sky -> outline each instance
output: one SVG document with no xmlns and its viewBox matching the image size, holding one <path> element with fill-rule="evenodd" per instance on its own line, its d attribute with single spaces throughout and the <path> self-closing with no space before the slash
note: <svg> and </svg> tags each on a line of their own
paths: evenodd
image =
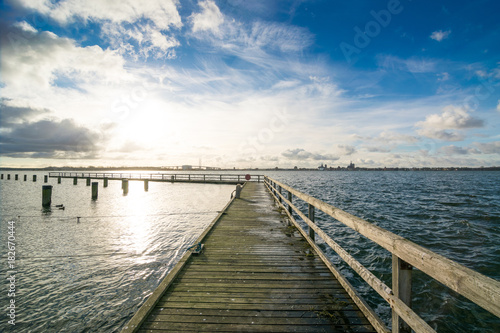
<svg viewBox="0 0 500 333">
<path fill-rule="evenodd" d="M 281 168 L 329 166 L 347 166 L 351 161 L 360 167 L 397 167 L 500 166 L 500 3 L 496 1 L 326 0 L 254 1 L 234 0 L 4 0 L 0 5 L 0 167 L 93 166 L 172 166 L 188 164 L 229 168 Z"/>
</svg>

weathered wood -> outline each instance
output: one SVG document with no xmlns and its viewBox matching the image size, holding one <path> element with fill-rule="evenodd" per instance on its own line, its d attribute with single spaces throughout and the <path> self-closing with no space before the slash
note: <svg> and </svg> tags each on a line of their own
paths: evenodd
<svg viewBox="0 0 500 333">
<path fill-rule="evenodd" d="M 411 308 L 411 300 L 412 278 L 412 267 L 407 263 L 403 261 L 394 254 L 392 257 L 392 287 L 394 294 L 394 296 L 398 298 L 409 307 Z M 392 333 L 410 333 L 411 330 L 408 324 L 401 320 L 400 316 L 393 309 L 392 316 Z"/>
<path fill-rule="evenodd" d="M 399 236 L 315 198 L 294 189 L 273 179 L 273 182 L 307 203 L 312 205 L 381 246 L 393 254 L 440 282 L 454 291 L 462 295 L 494 314 L 500 317 L 500 282 L 485 276 L 453 261 L 448 259 Z"/>
<path fill-rule="evenodd" d="M 161 291 L 154 291 L 155 301 L 147 300 L 148 310 L 141 307 L 142 319 L 135 319 L 134 329 L 162 331 L 270 331 L 344 331 L 375 332 L 375 330 L 324 263 L 298 233 L 296 228 L 285 225 L 279 213 L 272 205 L 272 201 L 263 184 L 246 183 L 240 199 L 236 199 L 204 237 L 205 251 L 184 261 L 173 277 L 167 276 L 169 283 L 162 282 Z M 131 332 L 129 323 L 127 332 Z"/>
</svg>

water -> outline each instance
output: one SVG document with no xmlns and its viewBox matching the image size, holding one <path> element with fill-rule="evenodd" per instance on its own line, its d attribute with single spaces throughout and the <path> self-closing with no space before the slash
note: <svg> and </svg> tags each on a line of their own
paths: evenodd
<svg viewBox="0 0 500 333">
<path fill-rule="evenodd" d="M 108 188 L 103 188 L 100 180 L 98 201 L 91 201 L 91 187 L 86 187 L 85 180 L 80 179 L 78 185 L 74 186 L 71 179 L 63 179 L 62 184 L 57 184 L 57 179 L 50 179 L 49 184 L 53 185 L 52 204 L 64 204 L 64 210 L 53 207 L 50 212 L 43 212 L 41 205 L 41 190 L 43 183 L 43 173 L 37 173 L 39 182 L 32 182 L 32 173 L 28 173 L 28 181 L 24 183 L 24 173 L 19 173 L 20 181 L 13 180 L 15 174 L 11 172 L 11 180 L 0 180 L 1 250 L 2 258 L 0 264 L 3 281 L 0 296 L 0 331 L 31 332 L 117 332 L 124 326 L 138 308 L 217 214 L 228 202 L 235 186 L 223 185 L 204 185 L 149 182 L 149 191 L 145 193 L 143 182 L 130 181 L 128 196 L 123 196 L 121 189 L 121 182 L 110 180 Z M 9 285 L 6 279 L 8 267 L 7 252 L 8 221 L 15 220 L 16 256 L 16 287 L 15 298 L 7 297 Z M 15 299 L 16 310 L 16 326 L 9 325 L 6 308 L 10 299 Z M 81 217 L 78 224 L 76 216 Z"/>
<path fill-rule="evenodd" d="M 293 172 L 269 173 L 270 176 L 297 189 L 364 219 L 496 280 L 500 280 L 500 172 L 428 172 Z M 413 307 L 417 313 L 439 332 L 500 332 L 500 319 L 465 299 L 419 271 L 414 270 Z M 329 217 L 317 212 L 316 219 L 319 226 L 358 260 L 391 287 L 391 257 L 390 253 Z M 390 308 L 377 293 L 371 292 L 368 286 L 330 250 L 323 246 L 332 260 L 361 292 L 375 310 L 386 322 L 390 323 Z M 296 200 L 302 212 L 307 213 L 307 207 Z"/>
<path fill-rule="evenodd" d="M 22 181 L 24 172 L 19 172 L 20 181 L 13 181 L 15 172 L 10 172 L 12 180 L 0 180 L 1 249 L 2 257 L 0 264 L 2 275 L 6 277 L 8 221 L 21 216 L 16 225 L 16 332 L 117 332 L 124 326 L 134 312 L 227 202 L 235 186 L 149 182 L 149 192 L 144 192 L 143 182 L 131 182 L 128 195 L 123 197 L 120 182 L 110 180 L 108 188 L 99 187 L 99 198 L 94 203 L 90 198 L 90 189 L 82 179 L 75 187 L 70 179 L 65 179 L 59 186 L 54 178 L 49 183 L 54 186 L 53 204 L 64 204 L 67 209 L 44 212 L 41 208 L 41 187 L 43 183 L 43 173 L 38 173 L 38 183 L 31 182 L 33 172 L 28 172 L 28 182 Z M 404 237 L 490 277 L 500 280 L 500 172 L 265 172 L 272 177 Z M 414 308 L 437 332 L 500 332 L 500 320 L 416 270 L 414 276 Z M 317 211 L 317 224 L 387 284 L 391 285 L 391 258 L 389 253 Z M 390 308 L 328 249 L 320 244 L 385 321 L 390 322 Z M 0 291 L 0 331 L 8 330 L 6 305 L 8 286 L 6 281 Z M 80 223 L 76 222 L 76 216 L 81 216 Z"/>
</svg>

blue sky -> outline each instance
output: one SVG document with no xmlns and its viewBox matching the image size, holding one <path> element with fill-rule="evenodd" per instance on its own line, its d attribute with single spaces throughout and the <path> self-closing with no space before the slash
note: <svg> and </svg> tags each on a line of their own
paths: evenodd
<svg viewBox="0 0 500 333">
<path fill-rule="evenodd" d="M 0 142 L 0 165 L 18 167 L 43 166 L 165 166 L 187 164 L 229 167 L 315 167 L 321 164 L 346 166 L 351 161 L 363 167 L 500 166 L 500 42 L 499 3 L 494 1 L 291 1 L 195 0 L 191 1 L 9 0 L 1 3 Z"/>
</svg>

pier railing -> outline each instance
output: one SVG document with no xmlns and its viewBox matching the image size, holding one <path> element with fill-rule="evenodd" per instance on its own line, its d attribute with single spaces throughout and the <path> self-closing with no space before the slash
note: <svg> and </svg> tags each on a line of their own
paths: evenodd
<svg viewBox="0 0 500 333">
<path fill-rule="evenodd" d="M 265 183 L 279 204 L 285 211 L 291 221 L 319 254 L 333 273 L 351 296 L 378 332 L 389 332 L 385 325 L 351 285 L 323 253 L 316 244 L 314 240 L 316 234 L 320 237 L 374 290 L 392 307 L 392 332 L 410 332 L 410 328 L 417 332 L 436 332 L 411 309 L 412 267 L 416 268 L 500 318 L 500 282 L 485 276 L 388 231 L 372 224 L 313 197 L 296 190 L 289 186 L 273 179 L 265 177 Z M 354 258 L 314 223 L 315 209 L 318 209 L 389 251 L 392 255 L 392 288 L 390 288 Z M 293 203 L 295 197 L 308 204 L 308 214 L 303 214 Z M 309 227 L 308 233 L 295 220 L 293 213 L 299 216 Z"/>
<path fill-rule="evenodd" d="M 141 180 L 163 181 L 208 182 L 236 182 L 255 181 L 259 182 L 263 181 L 264 177 L 263 175 L 248 175 L 251 177 L 248 179 L 247 175 L 237 174 L 211 174 L 189 173 L 184 174 L 172 173 L 122 173 L 118 172 L 108 173 L 102 173 L 96 172 L 92 173 L 84 172 L 50 172 L 48 177 L 55 178 L 59 177 L 64 178 L 81 178 L 104 179 L 118 179 Z"/>
</svg>

